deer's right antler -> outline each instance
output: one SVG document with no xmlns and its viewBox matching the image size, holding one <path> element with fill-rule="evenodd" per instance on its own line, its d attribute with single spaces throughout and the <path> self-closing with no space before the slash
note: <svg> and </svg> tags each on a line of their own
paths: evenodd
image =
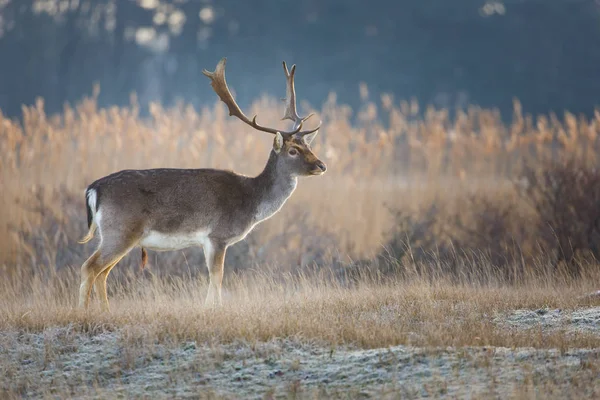
<svg viewBox="0 0 600 400">
<path fill-rule="evenodd" d="M 285 61 L 283 61 L 283 67 L 286 78 L 286 97 L 284 100 L 286 105 L 283 119 L 293 120 L 295 129 L 301 128 L 302 124 L 311 117 L 313 116 L 313 112 L 307 116 L 303 118 L 298 115 L 296 107 L 296 100 L 294 79 L 296 67 L 294 64 L 289 72 Z M 321 124 L 319 124 L 315 129 L 306 131 L 297 132 L 297 136 L 303 136 L 315 132 L 320 128 Z"/>
</svg>

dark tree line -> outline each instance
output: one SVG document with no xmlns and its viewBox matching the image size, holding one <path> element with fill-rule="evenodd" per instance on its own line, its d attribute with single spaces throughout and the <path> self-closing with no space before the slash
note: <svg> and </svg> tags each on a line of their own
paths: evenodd
<svg viewBox="0 0 600 400">
<path fill-rule="evenodd" d="M 298 91 L 300 96 L 319 106 L 330 91 L 336 91 L 341 102 L 355 106 L 359 104 L 358 82 L 365 81 L 373 93 L 392 92 L 396 99 L 418 98 L 421 102 L 453 107 L 473 103 L 489 107 L 498 106 L 509 118 L 513 96 L 520 98 L 526 111 L 535 113 L 568 110 L 590 114 L 598 101 L 600 90 L 600 8 L 595 0 L 455 0 L 407 1 L 313 0 L 10 0 L 0 3 L 0 111 L 11 116 L 19 117 L 21 104 L 32 104 L 37 96 L 44 96 L 49 112 L 60 111 L 64 102 L 75 102 L 85 94 L 91 93 L 93 82 L 101 83 L 101 105 L 128 103 L 131 91 L 137 92 L 142 106 L 153 99 L 168 105 L 180 98 L 198 106 L 215 100 L 201 72 L 202 68 L 212 68 L 223 55 L 230 58 L 228 70 L 241 105 L 245 105 L 261 93 L 283 94 L 280 60 L 298 64 Z"/>
</svg>

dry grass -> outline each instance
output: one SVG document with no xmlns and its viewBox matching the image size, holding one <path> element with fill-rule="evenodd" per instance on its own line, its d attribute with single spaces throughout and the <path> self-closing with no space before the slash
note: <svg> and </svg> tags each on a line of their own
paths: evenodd
<svg viewBox="0 0 600 400">
<path fill-rule="evenodd" d="M 464 198 L 466 192 L 509 199 L 515 196 L 510 180 L 518 178 L 524 160 L 540 159 L 546 156 L 576 158 L 587 165 L 595 164 L 600 130 L 600 112 L 590 121 L 566 113 L 563 122 L 554 116 L 540 116 L 535 124 L 530 116 L 523 115 L 517 102 L 512 124 L 505 125 L 496 111 L 473 107 L 452 117 L 447 110 L 426 109 L 421 118 L 416 102 L 395 104 L 388 95 L 375 103 L 363 92 L 365 104 L 354 116 L 348 107 L 337 103 L 333 94 L 320 111 L 304 105 L 305 112 L 314 111 L 324 122 L 314 150 L 329 166 L 327 175 L 314 179 L 305 179 L 283 212 L 265 223 L 250 239 L 252 255 L 266 254 L 270 257 L 258 257 L 256 262 L 275 261 L 304 265 L 311 264 L 330 249 L 353 258 L 368 258 L 381 251 L 394 227 L 387 208 L 407 210 L 416 215 L 435 201 L 448 213 L 465 213 Z M 151 105 L 149 118 L 142 118 L 134 96 L 130 107 L 98 109 L 92 96 L 59 115 L 46 116 L 41 99 L 32 107 L 23 107 L 23 122 L 17 122 L 0 117 L 0 151 L 5 155 L 0 163 L 0 247 L 0 263 L 28 268 L 41 263 L 52 266 L 79 263 L 81 255 L 74 241 L 86 230 L 82 191 L 93 180 L 120 169 L 163 167 L 204 167 L 227 168 L 248 174 L 257 174 L 266 162 L 271 140 L 269 135 L 253 132 L 234 118 L 228 118 L 222 104 L 198 111 L 183 105 L 172 109 Z M 263 123 L 277 126 L 281 122 L 278 101 L 263 97 L 251 107 Z M 524 213 L 528 212 L 528 205 L 520 201 L 515 205 Z M 59 253 L 73 253 L 64 260 Z"/>
<path fill-rule="evenodd" d="M 333 346 L 354 344 L 366 348 L 373 348 L 407 344 L 422 346 L 460 346 L 475 345 L 512 347 L 525 346 L 545 348 L 594 347 L 600 345 L 600 337 L 596 334 L 558 332 L 513 332 L 497 328 L 492 321 L 498 314 L 517 309 L 561 308 L 566 310 L 598 304 L 598 300 L 581 298 L 582 293 L 591 292 L 593 284 L 537 284 L 520 287 L 478 287 L 451 284 L 442 280 L 434 283 L 388 279 L 382 280 L 365 274 L 360 280 L 343 285 L 327 273 L 319 272 L 320 276 L 282 277 L 275 273 L 253 272 L 231 277 L 226 282 L 226 305 L 216 310 L 201 306 L 207 285 L 203 278 L 145 279 L 139 276 L 122 277 L 118 284 L 111 286 L 112 312 L 103 314 L 97 309 L 89 313 L 80 312 L 75 305 L 79 277 L 76 270 L 56 275 L 49 279 L 2 285 L 0 329 L 42 333 L 47 328 L 71 325 L 78 331 L 93 334 L 117 330 L 131 340 L 147 343 L 166 341 L 188 341 L 229 343 L 237 340 L 256 342 L 288 337 L 325 342 Z"/>
<path fill-rule="evenodd" d="M 329 398 L 365 397 L 384 398 L 419 398 L 425 392 L 433 395 L 531 398 L 532 393 L 545 393 L 549 398 L 588 397 L 598 393 L 596 380 L 600 367 L 600 336 L 597 331 L 546 329 L 538 325 L 523 329 L 508 329 L 496 320 L 516 309 L 553 309 L 570 310 L 600 305 L 600 300 L 579 296 L 595 287 L 591 284 L 543 283 L 539 281 L 522 287 L 455 285 L 441 280 L 431 284 L 420 280 L 381 280 L 365 274 L 359 281 L 343 285 L 331 276 L 294 277 L 266 272 L 246 272 L 243 276 L 228 274 L 224 307 L 210 310 L 201 306 L 207 287 L 205 279 L 161 279 L 137 276 L 121 277 L 119 284 L 111 286 L 112 313 L 100 313 L 97 307 L 87 314 L 75 308 L 78 282 L 77 270 L 64 270 L 50 279 L 4 282 L 0 291 L 0 384 L 4 398 L 35 397 L 101 397 L 111 396 L 173 398 L 187 394 L 195 398 L 236 398 L 292 397 Z M 382 349 L 373 354 L 352 351 L 356 349 Z M 470 387 L 464 378 L 484 381 Z"/>
</svg>

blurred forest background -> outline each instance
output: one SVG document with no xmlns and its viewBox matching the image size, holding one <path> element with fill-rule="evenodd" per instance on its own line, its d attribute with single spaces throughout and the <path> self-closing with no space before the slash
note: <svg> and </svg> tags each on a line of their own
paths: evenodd
<svg viewBox="0 0 600 400">
<path fill-rule="evenodd" d="M 202 68 L 212 68 L 222 56 L 230 57 L 229 75 L 236 77 L 235 88 L 241 107 L 248 106 L 257 95 L 265 93 L 281 96 L 280 62 L 297 63 L 301 68 L 299 96 L 319 107 L 331 90 L 353 108 L 360 104 L 358 82 L 365 82 L 373 93 L 390 93 L 401 99 L 416 98 L 420 103 L 451 108 L 475 104 L 485 107 L 499 107 L 504 117 L 510 117 L 513 96 L 519 98 L 525 111 L 537 114 L 564 110 L 591 115 L 600 93 L 600 2 L 596 0 L 403 0 L 376 0 L 365 3 L 360 0 L 258 0 L 250 1 L 216 0 L 0 0 L 0 108 L 6 116 L 21 116 L 21 104 L 32 104 L 37 96 L 44 97 L 47 112 L 60 112 L 65 101 L 74 103 L 91 92 L 93 83 L 100 83 L 99 105 L 127 105 L 134 90 L 143 109 L 152 100 L 168 106 L 180 99 L 195 106 L 214 101 L 214 95 L 201 75 Z"/>
</svg>

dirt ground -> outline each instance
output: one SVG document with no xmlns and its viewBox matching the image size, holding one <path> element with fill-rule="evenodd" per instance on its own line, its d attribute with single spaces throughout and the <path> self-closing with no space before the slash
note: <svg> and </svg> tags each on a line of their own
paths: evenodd
<svg viewBox="0 0 600 400">
<path fill-rule="evenodd" d="M 366 350 L 349 347 L 333 347 L 296 338 L 279 339 L 264 343 L 239 343 L 220 344 L 217 339 L 212 343 L 178 342 L 167 339 L 153 345 L 132 343 L 118 331 L 87 334 L 68 326 L 47 329 L 42 333 L 0 332 L 0 381 L 4 398 L 17 397 L 37 398 L 41 397 L 104 398 L 268 398 L 570 398 L 600 398 L 600 349 L 546 349 L 489 347 L 429 348 L 402 346 Z M 584 330 L 600 335 L 600 306 L 568 312 L 555 309 L 517 310 L 506 315 L 498 315 L 495 320 L 499 327 L 510 330 L 528 330 L 533 336 L 542 330 L 560 329 L 570 331 Z"/>
</svg>

